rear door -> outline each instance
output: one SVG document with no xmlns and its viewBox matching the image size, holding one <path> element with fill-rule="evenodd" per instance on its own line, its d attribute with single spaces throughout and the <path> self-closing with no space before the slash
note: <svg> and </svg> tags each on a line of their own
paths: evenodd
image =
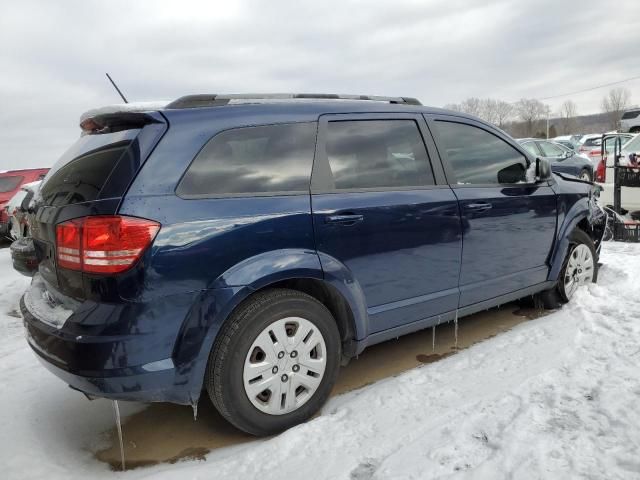
<svg viewBox="0 0 640 480">
<path fill-rule="evenodd" d="M 447 177 L 459 202 L 464 228 L 460 287 L 461 293 L 460 306 L 463 307 L 532 286 L 546 281 L 548 270 L 548 259 L 555 236 L 557 210 L 555 193 L 548 184 L 527 183 L 526 172 L 529 162 L 515 141 L 486 125 L 459 117 L 433 116 L 429 121 Z"/>
<path fill-rule="evenodd" d="M 361 287 L 365 297 L 370 321 L 370 333 L 379 332 L 454 310 L 458 303 L 458 279 L 461 249 L 461 228 L 456 198 L 445 182 L 441 166 L 430 161 L 435 148 L 421 116 L 408 114 L 354 114 L 350 115 L 329 115 L 320 117 L 318 142 L 312 179 L 312 206 L 316 244 L 325 270 L 336 261 L 345 266 Z"/>
</svg>

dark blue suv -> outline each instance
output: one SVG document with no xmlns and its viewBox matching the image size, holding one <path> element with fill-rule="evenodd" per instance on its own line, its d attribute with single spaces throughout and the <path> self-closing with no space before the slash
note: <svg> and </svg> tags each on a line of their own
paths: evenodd
<svg viewBox="0 0 640 480">
<path fill-rule="evenodd" d="M 373 344 L 532 294 L 551 307 L 567 301 L 579 285 L 596 280 L 601 229 L 591 183 L 551 174 L 547 161 L 531 157 L 515 140 L 493 126 L 461 113 L 425 107 L 409 98 L 294 94 L 265 96 L 203 95 L 183 97 L 154 112 L 127 108 L 95 111 L 81 119 L 82 135 L 49 172 L 38 195 L 31 223 L 38 271 L 21 302 L 28 342 L 47 368 L 74 388 L 89 395 L 123 400 L 164 401 L 196 406 L 204 389 L 222 415 L 239 428 L 257 435 L 275 433 L 311 417 L 328 397 L 341 364 Z"/>
</svg>

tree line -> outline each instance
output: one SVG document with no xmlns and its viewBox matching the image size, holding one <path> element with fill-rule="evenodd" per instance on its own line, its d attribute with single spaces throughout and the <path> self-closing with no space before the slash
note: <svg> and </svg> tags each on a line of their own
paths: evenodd
<svg viewBox="0 0 640 480">
<path fill-rule="evenodd" d="M 550 106 L 536 99 L 523 98 L 515 102 L 510 102 L 489 98 L 482 99 L 474 97 L 470 97 L 458 104 L 446 104 L 444 108 L 469 114 L 476 116 L 501 128 L 522 137 L 544 137 L 546 133 L 546 120 L 553 116 L 553 122 L 550 126 L 549 136 L 564 135 L 578 133 L 578 105 L 572 100 L 566 100 L 560 107 L 558 111 L 553 112 Z M 620 120 L 623 113 L 629 106 L 631 95 L 627 88 L 613 88 L 601 100 L 601 111 L 606 117 L 609 130 L 620 130 Z"/>
</svg>

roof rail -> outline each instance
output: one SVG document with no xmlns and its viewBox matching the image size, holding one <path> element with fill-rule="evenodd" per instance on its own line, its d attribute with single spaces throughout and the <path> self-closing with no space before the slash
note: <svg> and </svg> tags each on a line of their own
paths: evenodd
<svg viewBox="0 0 640 480">
<path fill-rule="evenodd" d="M 360 100 L 386 102 L 393 104 L 418 105 L 422 105 L 420 101 L 414 98 L 408 97 L 393 97 L 361 95 L 348 95 L 313 93 L 281 93 L 279 94 L 205 94 L 189 95 L 181 97 L 168 104 L 165 108 L 170 109 L 196 108 L 226 105 L 235 100 L 280 100 L 303 99 L 348 100 Z"/>
</svg>

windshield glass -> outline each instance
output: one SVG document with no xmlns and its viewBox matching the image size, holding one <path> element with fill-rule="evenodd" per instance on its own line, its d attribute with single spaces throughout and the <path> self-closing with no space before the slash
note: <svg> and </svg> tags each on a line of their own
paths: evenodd
<svg viewBox="0 0 640 480">
<path fill-rule="evenodd" d="M 23 176 L 8 176 L 4 177 L 0 177 L 0 193 L 4 193 L 12 191 L 20 184 L 23 179 Z"/>
</svg>

